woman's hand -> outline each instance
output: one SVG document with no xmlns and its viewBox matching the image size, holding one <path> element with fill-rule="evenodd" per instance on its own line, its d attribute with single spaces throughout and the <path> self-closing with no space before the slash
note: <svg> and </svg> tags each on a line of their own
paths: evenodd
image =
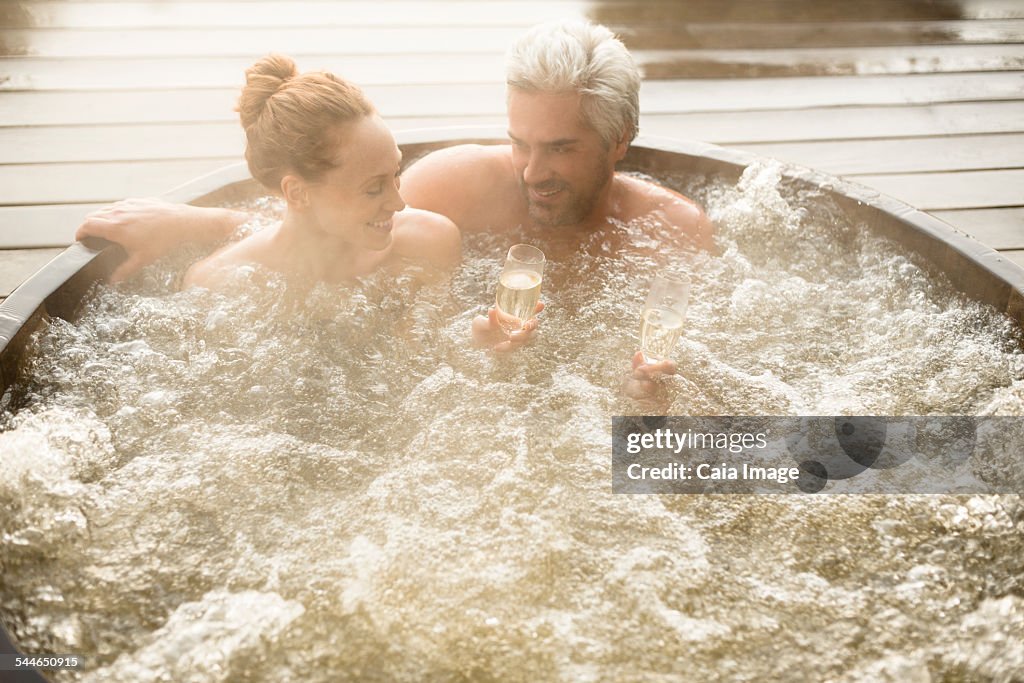
<svg viewBox="0 0 1024 683">
<path fill-rule="evenodd" d="M 187 242 L 215 242 L 225 238 L 249 218 L 245 213 L 219 208 L 198 207 L 185 204 L 175 204 L 152 198 L 123 200 L 97 210 L 88 215 L 76 232 L 75 238 L 98 237 L 117 243 L 126 251 L 128 257 L 112 273 L 110 282 L 123 280 Z"/>
<path fill-rule="evenodd" d="M 664 391 L 664 387 L 659 380 L 664 376 L 670 376 L 676 374 L 678 367 L 674 361 L 665 360 L 654 363 L 647 363 L 641 351 L 637 351 L 632 359 L 632 373 L 626 377 L 623 383 L 623 392 L 631 398 L 640 399 L 658 398 Z"/>
<path fill-rule="evenodd" d="M 474 318 L 472 325 L 472 336 L 475 346 L 489 347 L 496 352 L 507 352 L 520 348 L 530 341 L 535 337 L 538 324 L 538 318 L 534 317 L 525 322 L 521 329 L 507 334 L 501 326 L 501 322 L 505 320 L 508 325 L 514 323 L 518 320 L 491 307 L 486 316 L 479 315 Z M 540 313 L 544 308 L 543 302 L 538 302 L 534 313 Z"/>
</svg>

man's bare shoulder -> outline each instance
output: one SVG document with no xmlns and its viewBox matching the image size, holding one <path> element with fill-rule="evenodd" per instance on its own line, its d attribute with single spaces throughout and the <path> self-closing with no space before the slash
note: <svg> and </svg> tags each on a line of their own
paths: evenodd
<svg viewBox="0 0 1024 683">
<path fill-rule="evenodd" d="M 510 159 L 511 149 L 507 144 L 488 145 L 478 144 L 462 144 L 443 148 L 430 152 L 412 163 L 406 173 L 416 169 L 428 168 L 452 171 L 466 170 L 475 171 L 491 166 L 495 166 Z"/>
<path fill-rule="evenodd" d="M 508 175 L 511 168 L 510 148 L 506 145 L 490 145 L 464 144 L 437 150 L 415 161 L 402 175 L 402 194 L 407 203 L 417 208 L 431 209 L 419 205 L 416 200 L 430 191 L 452 188 L 451 183 L 455 181 L 466 187 L 486 187 L 496 179 Z"/>
<path fill-rule="evenodd" d="M 700 205 L 688 197 L 654 182 L 619 173 L 615 177 L 620 186 L 623 220 L 629 220 L 652 214 L 656 215 L 668 224 L 676 227 L 700 248 L 710 250 L 714 248 L 713 225 Z"/>
<path fill-rule="evenodd" d="M 482 212 L 497 207 L 508 194 L 510 185 L 514 186 L 515 178 L 511 163 L 511 154 L 509 145 L 484 145 L 469 144 L 455 146 L 435 151 L 416 161 L 403 173 L 401 190 L 403 198 L 409 206 L 441 214 L 448 217 L 462 229 L 474 230 L 483 217 Z"/>
</svg>

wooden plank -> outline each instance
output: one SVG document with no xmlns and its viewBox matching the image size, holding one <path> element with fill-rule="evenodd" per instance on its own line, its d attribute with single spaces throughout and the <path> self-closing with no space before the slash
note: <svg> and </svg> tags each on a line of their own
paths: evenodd
<svg viewBox="0 0 1024 683">
<path fill-rule="evenodd" d="M 673 117 L 674 125 L 666 127 L 669 137 L 687 135 L 692 138 L 740 147 L 756 154 L 833 173 L 888 173 L 1018 167 L 1024 165 L 1024 133 L 913 138 L 830 140 L 817 142 L 737 143 L 709 134 Z M 0 164 L 30 164 L 64 162 L 152 161 L 168 159 L 221 158 L 241 158 L 245 151 L 245 137 L 239 124 L 226 122 L 207 124 L 170 124 L 127 126 L 79 126 L 0 128 Z M 488 121 L 469 119 L 461 121 L 436 119 L 411 120 L 395 119 L 387 122 L 395 129 L 449 125 L 505 125 L 502 116 Z M 771 130 L 763 118 L 749 113 L 742 113 L 748 125 L 741 134 L 759 136 L 762 130 Z M 654 117 L 644 117 L 641 122 L 643 133 L 650 134 L 660 126 L 650 124 Z M 1024 117 L 1007 123 L 1024 129 Z M 843 134 L 845 129 L 838 127 L 832 133 Z M 878 132 L 865 126 L 865 133 Z"/>
<path fill-rule="evenodd" d="M 45 125 L 131 123 L 236 121 L 237 114 L 233 110 L 239 93 L 232 89 L 197 89 L 192 90 L 55 92 L 12 92 L 0 97 L 0 121 L 7 125 Z M 384 116 L 401 116 L 405 117 L 502 115 L 504 111 L 504 85 L 500 83 L 491 84 L 436 86 L 380 86 L 364 88 Z"/>
<path fill-rule="evenodd" d="M 1024 94 L 1024 72 L 1003 73 L 811 78 L 653 81 L 644 84 L 641 94 L 642 112 L 659 114 L 722 111 L 769 110 L 820 107 L 892 105 L 999 100 L 1020 100 Z M 216 121 L 233 120 L 236 114 L 232 111 L 238 93 L 233 88 L 160 91 L 12 92 L 0 97 L 0 122 L 7 126 Z M 439 85 L 369 86 L 364 90 L 385 116 L 470 116 L 501 115 L 504 110 L 504 85 L 500 81 L 492 83 Z"/>
<path fill-rule="evenodd" d="M 183 183 L 237 161 L 237 158 L 201 159 L 123 162 L 105 162 L 0 166 L 0 206 L 59 203 L 108 202 L 128 196 L 159 195 Z"/>
<path fill-rule="evenodd" d="M 834 109 L 828 108 L 758 112 L 738 112 L 646 115 L 641 116 L 641 132 L 646 135 L 702 140 L 718 144 L 748 147 L 752 140 L 772 141 L 821 140 L 976 134 L 1024 131 L 1024 101 L 935 105 L 920 107 Z M 0 164 L 78 161 L 102 161 L 241 156 L 245 141 L 236 120 L 221 122 L 91 126 L 64 126 L 0 127 Z M 443 126 L 505 125 L 504 114 L 476 117 L 389 117 L 386 122 L 395 130 Z"/>
<path fill-rule="evenodd" d="M 21 283 L 60 253 L 62 249 L 47 249 L 13 250 L 0 250 L 0 293 L 5 299 Z"/>
<path fill-rule="evenodd" d="M 1024 16 L 1024 9 L 1017 0 L 865 0 L 857 3 L 823 3 L 818 0 L 731 0 L 723 6 L 722 0 L 688 0 L 684 4 L 674 0 L 603 0 L 598 8 L 590 7 L 595 3 L 583 3 L 584 8 L 595 13 L 596 19 L 603 20 L 616 15 L 633 21 L 678 19 L 688 21 L 707 21 L 762 22 L 774 18 L 790 21 L 819 21 L 840 22 L 873 19 L 892 21 L 900 19 L 918 21 L 940 18 L 960 17 L 966 19 L 1003 19 Z M 396 15 L 400 9 L 415 10 L 409 0 L 346 0 L 340 4 L 352 9 L 353 16 L 373 19 L 373 13 Z M 29 3 L 57 9 L 78 5 L 106 7 L 109 13 L 123 6 L 128 11 L 146 11 L 139 0 L 44 2 Z M 541 3 L 518 0 L 514 2 L 496 2 L 490 0 L 483 5 L 507 6 L 509 12 L 520 6 L 540 11 L 536 5 L 550 5 L 563 13 L 582 4 L 568 0 L 551 0 Z M 276 3 L 260 0 L 221 0 L 215 3 L 239 6 L 239 15 L 247 14 L 254 6 Z M 430 5 L 438 7 L 437 12 L 455 12 L 474 3 L 469 0 L 434 1 Z M 294 2 L 298 7 L 325 5 L 338 0 L 321 0 L 307 3 Z M 23 8 L 19 13 L 30 19 L 42 15 L 27 13 Z M 168 3 L 156 3 L 157 9 L 163 10 Z M 182 5 L 205 4 L 195 0 Z"/>
<path fill-rule="evenodd" d="M 967 45 L 963 46 L 917 46 L 834 48 L 807 48 L 744 50 L 635 50 L 634 55 L 643 68 L 646 79 L 705 78 L 745 78 L 832 75 L 863 75 L 1008 71 L 1024 69 L 1024 45 Z"/>
<path fill-rule="evenodd" d="M 1011 208 L 1007 209 L 996 209 L 940 211 L 932 212 L 936 217 L 973 236 L 981 242 L 995 249 L 1024 249 L 1024 208 Z"/>
<path fill-rule="evenodd" d="M 11 249 L 19 249 L 43 247 L 65 246 L 74 241 L 74 233 L 87 214 L 105 204 L 97 203 L 91 204 L 49 205 L 35 206 L 0 207 L 0 247 Z"/>
<path fill-rule="evenodd" d="M 1000 255 L 1007 258 L 1007 259 L 1021 267 L 1024 268 L 1024 250 L 1014 250 L 1010 251 L 1001 251 Z"/>
<path fill-rule="evenodd" d="M 979 46 L 757 50 L 693 50 L 633 51 L 648 79 L 711 78 L 927 73 L 1024 70 L 1024 45 Z M 203 87 L 240 88 L 244 82 L 244 71 L 255 59 L 242 57 L 114 58 L 65 59 L 16 57 L 0 60 L 0 90 L 106 90 Z M 363 85 L 488 82 L 502 77 L 505 56 L 494 51 L 472 55 L 436 54 L 418 56 L 412 69 L 409 55 L 310 55 L 297 60 L 299 70 L 328 70 Z"/>
<path fill-rule="evenodd" d="M 971 171 L 940 173 L 882 175 L 850 175 L 848 179 L 869 186 L 918 208 L 929 210 L 1024 206 L 1024 169 L 996 171 Z"/>
<path fill-rule="evenodd" d="M 118 124 L 103 126 L 36 126 L 0 128 L 0 164 L 177 159 L 208 157 L 241 158 L 244 152 L 244 135 L 237 121 L 215 123 L 179 123 L 146 125 Z M 505 115 L 496 114 L 482 117 L 386 117 L 385 122 L 395 131 L 428 128 L 479 126 L 505 126 Z"/>
<path fill-rule="evenodd" d="M 128 59 L 122 58 L 61 59 L 16 57 L 0 60 L 0 91 L 27 90 L 96 90 L 208 88 L 240 88 L 244 83 L 244 73 L 259 55 L 248 57 L 168 57 Z M 310 55 L 295 59 L 300 71 L 327 70 L 365 87 L 369 85 L 397 85 L 435 83 L 468 83 L 500 80 L 504 71 L 504 55 L 497 52 L 474 54 L 440 54 L 418 55 L 414 60 L 408 55 Z"/>
<path fill-rule="evenodd" d="M 315 26 L 332 27 L 428 27 L 485 26 L 526 27 L 571 15 L 585 15 L 588 3 L 550 0 L 539 2 L 522 1 L 446 2 L 435 0 L 428 4 L 421 2 L 390 2 L 383 12 L 376 3 L 251 2 L 240 12 L 237 2 L 180 2 L 156 4 L 151 2 L 23 2 L 18 14 L 0 9 L 0 24 L 11 28 L 68 29 L 242 28 Z M 672 47 L 752 48 L 775 47 L 849 47 L 861 45 L 944 45 L 970 43 L 1015 43 L 1024 39 L 1024 21 L 1014 18 L 930 20 L 871 20 L 869 15 L 847 22 L 795 22 L 787 17 L 778 23 L 760 22 L 755 23 L 721 22 L 723 11 L 707 20 L 664 20 L 645 24 L 632 17 L 609 26 L 631 46 L 661 49 Z"/>
<path fill-rule="evenodd" d="M 443 26 L 529 26 L 542 21 L 589 14 L 589 3 L 560 0 L 499 2 L 492 0 L 485 2 L 388 2 L 386 12 L 374 2 L 327 3 L 323 2 L 176 2 L 172 3 L 104 2 L 33 2 L 14 7 L 0 5 L 0 25 L 11 28 L 88 29 L 117 28 L 235 28 L 317 26 L 369 27 L 374 26 L 438 27 Z M 943 44 L 1019 42 L 1024 34 L 1024 22 L 1000 14 L 992 19 L 979 19 L 990 14 L 982 11 L 962 19 L 897 21 L 865 13 L 862 21 L 808 21 L 790 16 L 780 22 L 744 22 L 742 12 L 729 15 L 720 8 L 699 20 L 691 17 L 642 22 L 632 15 L 603 21 L 621 34 L 629 47 L 694 47 L 733 48 Z"/>
<path fill-rule="evenodd" d="M 330 25 L 313 16 L 279 26 L 237 27 L 201 23 L 185 28 L 124 29 L 120 28 L 66 29 L 11 28 L 4 31 L 3 54 L 10 56 L 61 57 L 253 56 L 276 50 L 293 55 L 326 54 L 368 54 L 503 53 L 531 22 L 517 25 L 451 25 L 427 27 L 398 20 L 380 26 Z M 835 48 L 912 45 L 947 45 L 993 43 L 1007 44 L 1018 43 L 1024 30 L 1024 20 L 1009 22 L 957 22 L 950 24 L 896 27 L 874 21 L 858 26 L 783 24 L 742 28 L 735 24 L 704 25 L 691 23 L 640 25 L 633 20 L 612 25 L 632 50 L 692 49 Z"/>
<path fill-rule="evenodd" d="M 1024 131 L 1024 101 L 921 105 L 897 107 L 814 108 L 794 110 L 669 114 L 645 114 L 640 117 L 642 134 L 702 140 L 719 144 L 740 146 L 757 142 L 851 139 L 1013 132 Z"/>
<path fill-rule="evenodd" d="M 732 49 L 981 44 L 1016 43 L 1024 41 L 1024 19 L 987 20 L 916 21 L 908 22 L 880 21 L 817 23 L 784 21 L 779 23 L 693 22 L 664 21 L 646 24 L 630 20 L 607 23 L 631 49 L 651 49 L 695 48 Z M 174 20 L 174 12 L 185 3 L 159 4 L 161 18 L 166 15 L 168 23 L 153 22 L 152 26 L 187 28 L 334 27 L 353 29 L 365 27 L 423 28 L 499 26 L 524 28 L 542 20 L 532 20 L 531 8 L 535 3 L 442 3 L 439 11 L 426 11 L 424 3 L 415 3 L 416 14 L 394 14 L 370 8 L 365 19 L 356 14 L 351 20 L 343 16 L 352 8 L 369 8 L 351 3 L 293 3 L 315 5 L 319 12 L 290 12 L 267 2 L 198 3 L 196 11 L 203 13 L 210 6 L 210 15 L 195 23 Z M 117 28 L 144 31 L 142 25 L 133 26 L 131 19 L 116 12 L 102 13 L 93 11 L 99 3 L 66 3 L 82 13 L 81 21 L 62 21 L 50 28 Z M 575 8 L 563 11 L 557 3 L 543 3 L 543 16 L 562 18 L 581 14 Z M 30 29 L 36 26 L 30 16 L 12 17 L 0 25 Z M 502 12 L 492 13 L 490 8 L 507 4 L 524 7 L 520 17 L 505 16 Z M 22 54 L 27 43 L 22 38 L 16 45 L 7 45 L 7 54 Z M 216 5 L 240 7 L 236 14 L 216 12 Z M 346 45 L 340 41 L 329 50 L 337 53 L 348 52 Z M 38 3 L 21 3 L 30 11 Z M 458 12 L 445 12 L 444 7 L 458 7 Z M 377 52 L 389 49 L 388 44 L 382 42 Z M 132 3 L 108 3 L 128 6 Z M 576 3 L 563 3 L 571 8 Z M 159 6 L 146 3 L 151 9 Z"/>
<path fill-rule="evenodd" d="M 89 57 L 226 56 L 256 57 L 273 51 L 298 56 L 342 51 L 347 54 L 377 54 L 492 53 L 501 55 L 522 31 L 520 27 L 447 27 L 428 30 L 417 28 L 374 27 L 360 28 L 315 26 L 281 28 L 223 29 L 200 27 L 193 29 L 156 29 L 133 31 L 118 29 L 9 29 L 4 32 L 4 52 L 8 55 L 73 58 Z"/>
<path fill-rule="evenodd" d="M 20 3 L 17 16 L 12 8 L 0 9 L 0 25 L 13 27 L 60 28 L 190 28 L 199 26 L 232 28 L 241 27 L 279 27 L 303 25 L 362 27 L 381 26 L 526 26 L 571 15 L 583 16 L 587 3 L 571 0 L 495 1 L 466 3 L 434 0 L 430 3 L 406 0 L 387 3 L 383 8 L 380 2 L 196 2 L 42 2 Z"/>
<path fill-rule="evenodd" d="M 656 24 L 616 23 L 609 24 L 631 49 L 652 49 L 697 48 L 730 49 L 841 47 L 908 45 L 944 45 L 1017 43 L 1024 40 L 1024 20 L 970 21 L 885 22 L 881 21 L 826 23 L 692 23 L 660 22 Z"/>
<path fill-rule="evenodd" d="M 877 0 L 861 0 L 857 2 L 822 2 L 818 0 L 732 0 L 724 4 L 721 0 L 688 0 L 684 2 L 654 2 L 635 0 L 631 2 L 597 2 L 590 13 L 591 18 L 600 23 L 640 23 L 673 21 L 682 22 L 721 21 L 756 23 L 785 21 L 795 23 L 806 22 L 885 21 L 922 21 L 947 19 L 1001 19 L 1024 18 L 1024 5 L 1017 0 Z"/>
<path fill-rule="evenodd" d="M 768 144 L 743 144 L 742 148 L 757 154 L 840 175 L 859 173 L 869 174 L 1012 168 L 1024 167 L 1024 133 L 1013 134 L 954 136 L 902 139 L 776 143 Z"/>
<path fill-rule="evenodd" d="M 780 78 L 708 80 L 647 81 L 641 88 L 642 111 L 653 113 L 667 113 L 693 111 L 727 111 L 765 109 L 788 109 L 827 106 L 862 106 L 888 104 L 900 105 L 963 101 L 1016 100 L 1024 96 L 1024 72 L 980 74 L 943 74 L 887 76 Z"/>
<path fill-rule="evenodd" d="M 185 159 L 201 157 L 241 158 L 245 148 L 245 136 L 238 121 L 231 122 L 142 125 L 31 127 L 0 128 L 0 164 L 70 162 L 74 161 L 89 162 L 171 159 Z"/>
</svg>

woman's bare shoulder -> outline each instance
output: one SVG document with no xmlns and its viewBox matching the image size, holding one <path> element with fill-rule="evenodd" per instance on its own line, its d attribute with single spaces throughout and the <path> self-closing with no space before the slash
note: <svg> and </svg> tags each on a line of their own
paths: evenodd
<svg viewBox="0 0 1024 683">
<path fill-rule="evenodd" d="M 458 265 L 461 260 L 461 234 L 455 223 L 445 216 L 425 210 L 408 208 L 395 215 L 395 229 L 392 253 L 402 258 L 425 263 L 438 268 L 449 269 Z"/>
<path fill-rule="evenodd" d="M 192 265 L 186 272 L 182 282 L 182 290 L 193 286 L 216 290 L 226 284 L 232 271 L 242 266 L 262 264 L 265 260 L 261 257 L 260 238 L 260 232 L 238 242 L 226 245 L 208 256 Z"/>
</svg>

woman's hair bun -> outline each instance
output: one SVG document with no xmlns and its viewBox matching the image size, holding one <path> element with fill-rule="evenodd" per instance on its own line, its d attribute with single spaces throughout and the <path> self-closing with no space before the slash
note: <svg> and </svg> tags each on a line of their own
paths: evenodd
<svg viewBox="0 0 1024 683">
<path fill-rule="evenodd" d="M 243 127 L 248 128 L 256 122 L 271 97 L 290 79 L 299 74 L 293 59 L 283 55 L 271 54 L 260 59 L 245 71 L 246 84 L 243 88 L 238 103 L 238 109 Z"/>
<path fill-rule="evenodd" d="M 339 126 L 374 113 L 375 109 L 358 87 L 327 72 L 310 72 L 299 74 L 292 59 L 284 55 L 272 54 L 259 60 L 246 71 L 246 82 L 238 102 L 238 109 L 246 138 L 246 158 L 252 176 L 272 192 L 279 192 L 282 178 L 287 174 L 295 174 L 307 180 L 314 181 L 339 164 L 339 149 L 341 145 Z"/>
</svg>

